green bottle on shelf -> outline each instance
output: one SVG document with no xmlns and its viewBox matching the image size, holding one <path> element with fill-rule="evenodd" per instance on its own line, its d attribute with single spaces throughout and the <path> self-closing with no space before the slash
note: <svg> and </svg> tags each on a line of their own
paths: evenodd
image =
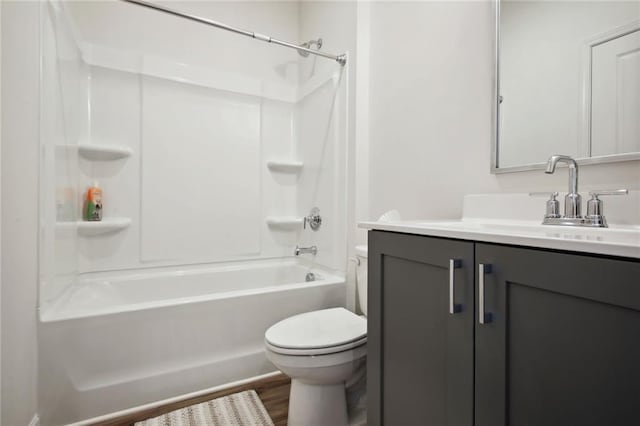
<svg viewBox="0 0 640 426">
<path fill-rule="evenodd" d="M 98 186 L 97 182 L 94 182 L 92 187 L 87 190 L 86 205 L 85 220 L 90 221 L 102 221 L 102 190 Z"/>
</svg>

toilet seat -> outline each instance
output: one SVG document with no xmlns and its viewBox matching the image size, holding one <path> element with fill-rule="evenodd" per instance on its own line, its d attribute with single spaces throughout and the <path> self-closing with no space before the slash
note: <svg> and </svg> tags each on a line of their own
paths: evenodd
<svg viewBox="0 0 640 426">
<path fill-rule="evenodd" d="M 265 344 L 268 349 L 278 354 L 299 356 L 324 355 L 333 354 L 350 350 L 366 344 L 367 338 L 365 337 L 359 340 L 342 345 L 334 346 L 330 346 L 323 348 L 297 349 L 279 347 L 265 340 Z"/>
<path fill-rule="evenodd" d="M 286 355 L 322 355 L 338 353 L 362 346 L 366 343 L 366 319 L 359 316 L 343 308 L 333 308 L 299 314 L 283 320 L 270 327 L 265 334 L 265 341 L 267 348 L 274 352 Z"/>
<path fill-rule="evenodd" d="M 306 377 L 311 374 L 310 370 L 317 369 L 321 369 L 327 367 L 334 367 L 355 362 L 366 357 L 368 347 L 364 344 L 357 347 L 347 350 L 339 352 L 322 354 L 317 356 L 308 354 L 308 355 L 301 354 L 295 355 L 278 353 L 267 347 L 267 358 L 280 369 L 291 368 L 296 368 L 303 369 Z"/>
</svg>

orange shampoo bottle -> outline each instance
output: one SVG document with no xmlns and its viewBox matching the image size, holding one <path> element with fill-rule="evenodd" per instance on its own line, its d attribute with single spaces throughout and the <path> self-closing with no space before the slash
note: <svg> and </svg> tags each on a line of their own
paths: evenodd
<svg viewBox="0 0 640 426">
<path fill-rule="evenodd" d="M 102 221 L 102 190 L 98 186 L 97 182 L 94 182 L 92 187 L 89 188 L 87 192 L 86 203 L 86 210 L 85 219 L 88 221 Z"/>
</svg>

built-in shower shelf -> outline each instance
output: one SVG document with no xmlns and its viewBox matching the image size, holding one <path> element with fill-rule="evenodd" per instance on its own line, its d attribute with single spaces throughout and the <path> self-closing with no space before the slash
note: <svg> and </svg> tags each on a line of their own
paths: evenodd
<svg viewBox="0 0 640 426">
<path fill-rule="evenodd" d="M 271 171 L 287 173 L 297 173 L 301 170 L 303 166 L 303 162 L 299 161 L 287 160 L 271 160 L 267 162 L 267 166 Z"/>
<path fill-rule="evenodd" d="M 94 161 L 105 161 L 116 160 L 129 157 L 132 153 L 131 148 L 125 146 L 93 144 L 82 143 L 78 145 L 78 151 L 80 156 L 86 159 Z"/>
<path fill-rule="evenodd" d="M 81 221 L 77 222 L 78 234 L 81 236 L 90 237 L 99 235 L 115 233 L 125 229 L 129 227 L 131 223 L 131 218 L 105 218 L 101 221 Z"/>
<path fill-rule="evenodd" d="M 278 216 L 271 216 L 266 218 L 266 222 L 269 227 L 275 229 L 290 230 L 294 230 L 302 226 L 303 222 L 303 218 L 298 217 Z"/>
</svg>

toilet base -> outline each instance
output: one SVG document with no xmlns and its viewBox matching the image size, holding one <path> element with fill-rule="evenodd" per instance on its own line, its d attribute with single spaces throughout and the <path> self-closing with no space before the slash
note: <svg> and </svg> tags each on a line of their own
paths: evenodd
<svg viewBox="0 0 640 426">
<path fill-rule="evenodd" d="M 348 422 L 345 392 L 345 387 L 344 383 L 327 385 L 315 384 L 308 384 L 292 378 L 289 406 L 288 426 L 324 426 L 328 425 L 337 426 L 347 426 Z"/>
</svg>

